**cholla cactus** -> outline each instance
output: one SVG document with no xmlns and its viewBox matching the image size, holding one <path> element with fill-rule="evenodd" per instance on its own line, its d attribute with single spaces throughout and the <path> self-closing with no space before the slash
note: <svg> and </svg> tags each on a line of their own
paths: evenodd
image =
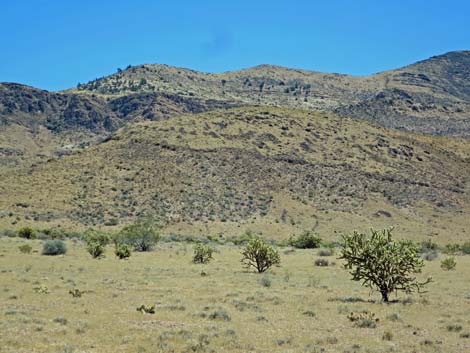
<svg viewBox="0 0 470 353">
<path fill-rule="evenodd" d="M 420 273 L 424 264 L 420 257 L 418 246 L 410 241 L 400 240 L 395 242 L 392 238 L 392 228 L 379 231 L 373 230 L 370 237 L 355 231 L 350 235 L 343 235 L 342 252 L 340 258 L 345 260 L 344 267 L 350 271 L 353 280 L 357 281 L 361 281 L 364 286 L 380 291 L 384 302 L 388 302 L 390 294 L 395 291 L 404 291 L 408 293 L 415 291 L 419 292 L 422 287 L 431 281 L 431 277 L 423 282 L 418 282 L 414 274 Z"/>
<path fill-rule="evenodd" d="M 260 273 L 264 272 L 274 265 L 280 265 L 280 256 L 277 250 L 275 249 L 269 244 L 265 240 L 258 238 L 252 238 L 242 252 L 242 263 L 249 267 L 254 267 Z"/>
</svg>

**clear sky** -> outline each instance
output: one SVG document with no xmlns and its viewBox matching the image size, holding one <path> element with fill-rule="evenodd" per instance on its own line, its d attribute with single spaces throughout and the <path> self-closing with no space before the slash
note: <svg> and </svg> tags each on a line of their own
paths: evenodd
<svg viewBox="0 0 470 353">
<path fill-rule="evenodd" d="M 470 1 L 434 0 L 326 0 L 322 1 L 230 0 L 156 1 L 144 0 L 0 0 L 0 81 L 18 82 L 50 90 L 64 89 L 115 72 L 118 67 L 148 63 L 161 63 L 212 72 L 233 70 L 265 63 L 322 71 L 362 75 L 399 67 L 435 55 L 454 50 L 470 49 Z"/>
</svg>

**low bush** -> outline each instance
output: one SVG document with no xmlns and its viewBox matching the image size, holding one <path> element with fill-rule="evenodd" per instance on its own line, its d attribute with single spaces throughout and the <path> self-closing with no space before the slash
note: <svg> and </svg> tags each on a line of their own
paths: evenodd
<svg viewBox="0 0 470 353">
<path fill-rule="evenodd" d="M 272 283 L 271 278 L 266 276 L 264 276 L 259 280 L 261 281 L 259 281 L 262 286 L 267 288 L 271 287 Z"/>
<path fill-rule="evenodd" d="M 456 266 L 456 262 L 454 257 L 450 257 L 441 261 L 441 268 L 444 270 L 454 270 Z"/>
<path fill-rule="evenodd" d="M 461 247 L 461 249 L 462 253 L 466 255 L 470 255 L 470 242 L 465 242 Z"/>
<path fill-rule="evenodd" d="M 21 253 L 28 254 L 30 254 L 32 251 L 32 246 L 28 244 L 23 244 L 18 247 Z"/>
<path fill-rule="evenodd" d="M 145 252 L 146 251 L 151 251 L 160 239 L 161 238 L 160 231 L 161 228 L 159 224 L 155 222 L 150 219 L 144 219 L 140 220 L 133 224 L 125 226 L 118 235 L 119 243 L 127 244 L 133 247 L 135 251 Z"/>
<path fill-rule="evenodd" d="M 321 249 L 318 251 L 318 255 L 324 257 L 332 256 L 334 254 L 334 250 L 331 248 L 323 248 L 325 249 Z"/>
<path fill-rule="evenodd" d="M 443 250 L 444 253 L 446 254 L 453 255 L 457 254 L 461 252 L 461 246 L 458 244 L 447 244 Z"/>
<path fill-rule="evenodd" d="M 127 244 L 122 244 L 116 243 L 115 246 L 115 255 L 120 259 L 125 259 L 130 257 L 131 255 L 131 247 Z"/>
<path fill-rule="evenodd" d="M 355 324 L 353 325 L 360 328 L 375 328 L 380 319 L 376 318 L 374 313 L 367 311 L 363 311 L 361 312 L 352 312 L 348 315 L 348 319 Z"/>
<path fill-rule="evenodd" d="M 303 249 L 311 249 L 320 247 L 321 243 L 321 238 L 315 233 L 311 231 L 306 231 L 301 234 L 295 237 L 291 237 L 289 240 L 289 245 L 290 245 L 296 248 Z"/>
<path fill-rule="evenodd" d="M 29 227 L 24 227 L 20 229 L 19 229 L 17 233 L 17 234 L 20 238 L 29 239 L 34 239 L 35 237 L 36 232 L 33 228 Z"/>
<path fill-rule="evenodd" d="M 329 261 L 326 259 L 316 259 L 314 262 L 315 266 L 324 267 L 330 266 L 329 265 Z"/>
<path fill-rule="evenodd" d="M 421 242 L 420 247 L 420 252 L 423 253 L 424 253 L 432 251 L 437 251 L 438 249 L 438 245 L 430 240 L 426 240 L 426 241 Z"/>
<path fill-rule="evenodd" d="M 439 257 L 439 253 L 435 250 L 431 250 L 431 251 L 423 253 L 422 256 L 423 259 L 427 261 L 432 261 Z"/>
<path fill-rule="evenodd" d="M 214 248 L 208 245 L 204 245 L 200 243 L 199 243 L 195 245 L 194 250 L 193 263 L 201 264 L 205 264 L 211 261 L 212 259 L 212 255 L 214 251 Z"/>
<path fill-rule="evenodd" d="M 66 254 L 67 250 L 66 246 L 64 242 L 60 240 L 48 240 L 44 242 L 42 252 L 43 255 L 48 255 L 52 256 L 57 255 Z"/>
</svg>

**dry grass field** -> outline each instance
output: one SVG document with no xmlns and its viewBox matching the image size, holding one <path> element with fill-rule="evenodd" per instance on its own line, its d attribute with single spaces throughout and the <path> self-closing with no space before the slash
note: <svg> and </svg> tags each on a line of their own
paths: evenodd
<svg viewBox="0 0 470 353">
<path fill-rule="evenodd" d="M 67 241 L 68 253 L 61 256 L 41 256 L 42 241 L 2 237 L 0 241 L 0 351 L 5 353 L 38 352 L 70 353 L 87 352 L 345 352 L 424 352 L 462 353 L 470 351 L 470 273 L 470 256 L 456 256 L 457 265 L 454 271 L 445 271 L 440 268 L 441 255 L 433 261 L 426 261 L 422 277 L 432 276 L 435 281 L 427 287 L 428 293 L 409 295 L 399 293 L 390 304 L 381 304 L 379 295 L 350 280 L 336 255 L 322 258 L 334 264 L 326 267 L 315 266 L 314 261 L 319 258 L 318 250 L 297 250 L 281 247 L 281 266 L 261 275 L 241 267 L 241 248 L 233 245 L 217 245 L 214 261 L 206 265 L 192 264 L 192 244 L 161 241 L 153 252 L 135 253 L 127 260 L 118 260 L 108 246 L 105 259 L 95 260 L 91 258 L 80 241 Z M 379 321 L 375 323 L 367 321 L 359 328 L 347 318 L 350 312 L 371 311 Z M 136 309 L 142 305 L 155 305 L 155 314 L 143 314 Z M 33 254 L 22 254 L 17 247 L 25 243 L 32 245 Z M 74 288 L 85 292 L 76 299 L 68 292 Z"/>
</svg>

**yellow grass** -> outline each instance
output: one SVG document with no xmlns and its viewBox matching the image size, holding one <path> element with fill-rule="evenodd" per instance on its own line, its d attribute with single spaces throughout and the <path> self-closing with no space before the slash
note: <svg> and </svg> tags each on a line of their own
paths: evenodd
<svg viewBox="0 0 470 353">
<path fill-rule="evenodd" d="M 316 250 L 281 251 L 281 266 L 264 275 L 242 269 L 240 262 L 240 248 L 227 245 L 217 247 L 214 261 L 207 265 L 191 264 L 192 245 L 180 243 L 161 243 L 154 252 L 134 253 L 128 261 L 118 261 L 108 247 L 105 259 L 93 260 L 79 241 L 67 241 L 68 253 L 64 256 L 40 256 L 41 242 L 2 237 L 0 245 L 0 351 L 5 353 L 36 352 L 457 352 L 470 352 L 470 339 L 459 336 L 470 331 L 470 293 L 468 289 L 470 256 L 458 256 L 456 270 L 445 272 L 439 266 L 442 257 L 426 264 L 422 277 L 431 275 L 434 279 L 426 294 L 409 297 L 400 293 L 395 299 L 399 302 L 386 305 L 379 301 L 380 296 L 352 281 L 335 256 L 326 258 L 337 264 L 327 267 L 315 267 L 313 263 L 318 256 Z M 372 311 L 380 320 L 375 328 L 357 328 L 347 318 L 349 312 Z M 141 305 L 156 305 L 156 313 L 145 315 L 135 309 Z M 27 241 L 37 253 L 21 254 L 17 247 Z M 230 320 L 211 319 L 210 315 L 218 310 L 229 315 Z M 81 298 L 73 298 L 68 291 L 75 288 L 86 291 Z M 463 326 L 459 332 L 448 331 L 448 325 Z M 49 293 L 36 293 L 34 287 L 48 288 Z M 386 331 L 392 334 L 391 341 L 382 339 Z M 262 278 L 271 283 L 270 288 L 261 284 Z M 399 321 L 386 319 L 397 314 Z M 303 313 L 314 312 L 314 318 Z"/>
</svg>

